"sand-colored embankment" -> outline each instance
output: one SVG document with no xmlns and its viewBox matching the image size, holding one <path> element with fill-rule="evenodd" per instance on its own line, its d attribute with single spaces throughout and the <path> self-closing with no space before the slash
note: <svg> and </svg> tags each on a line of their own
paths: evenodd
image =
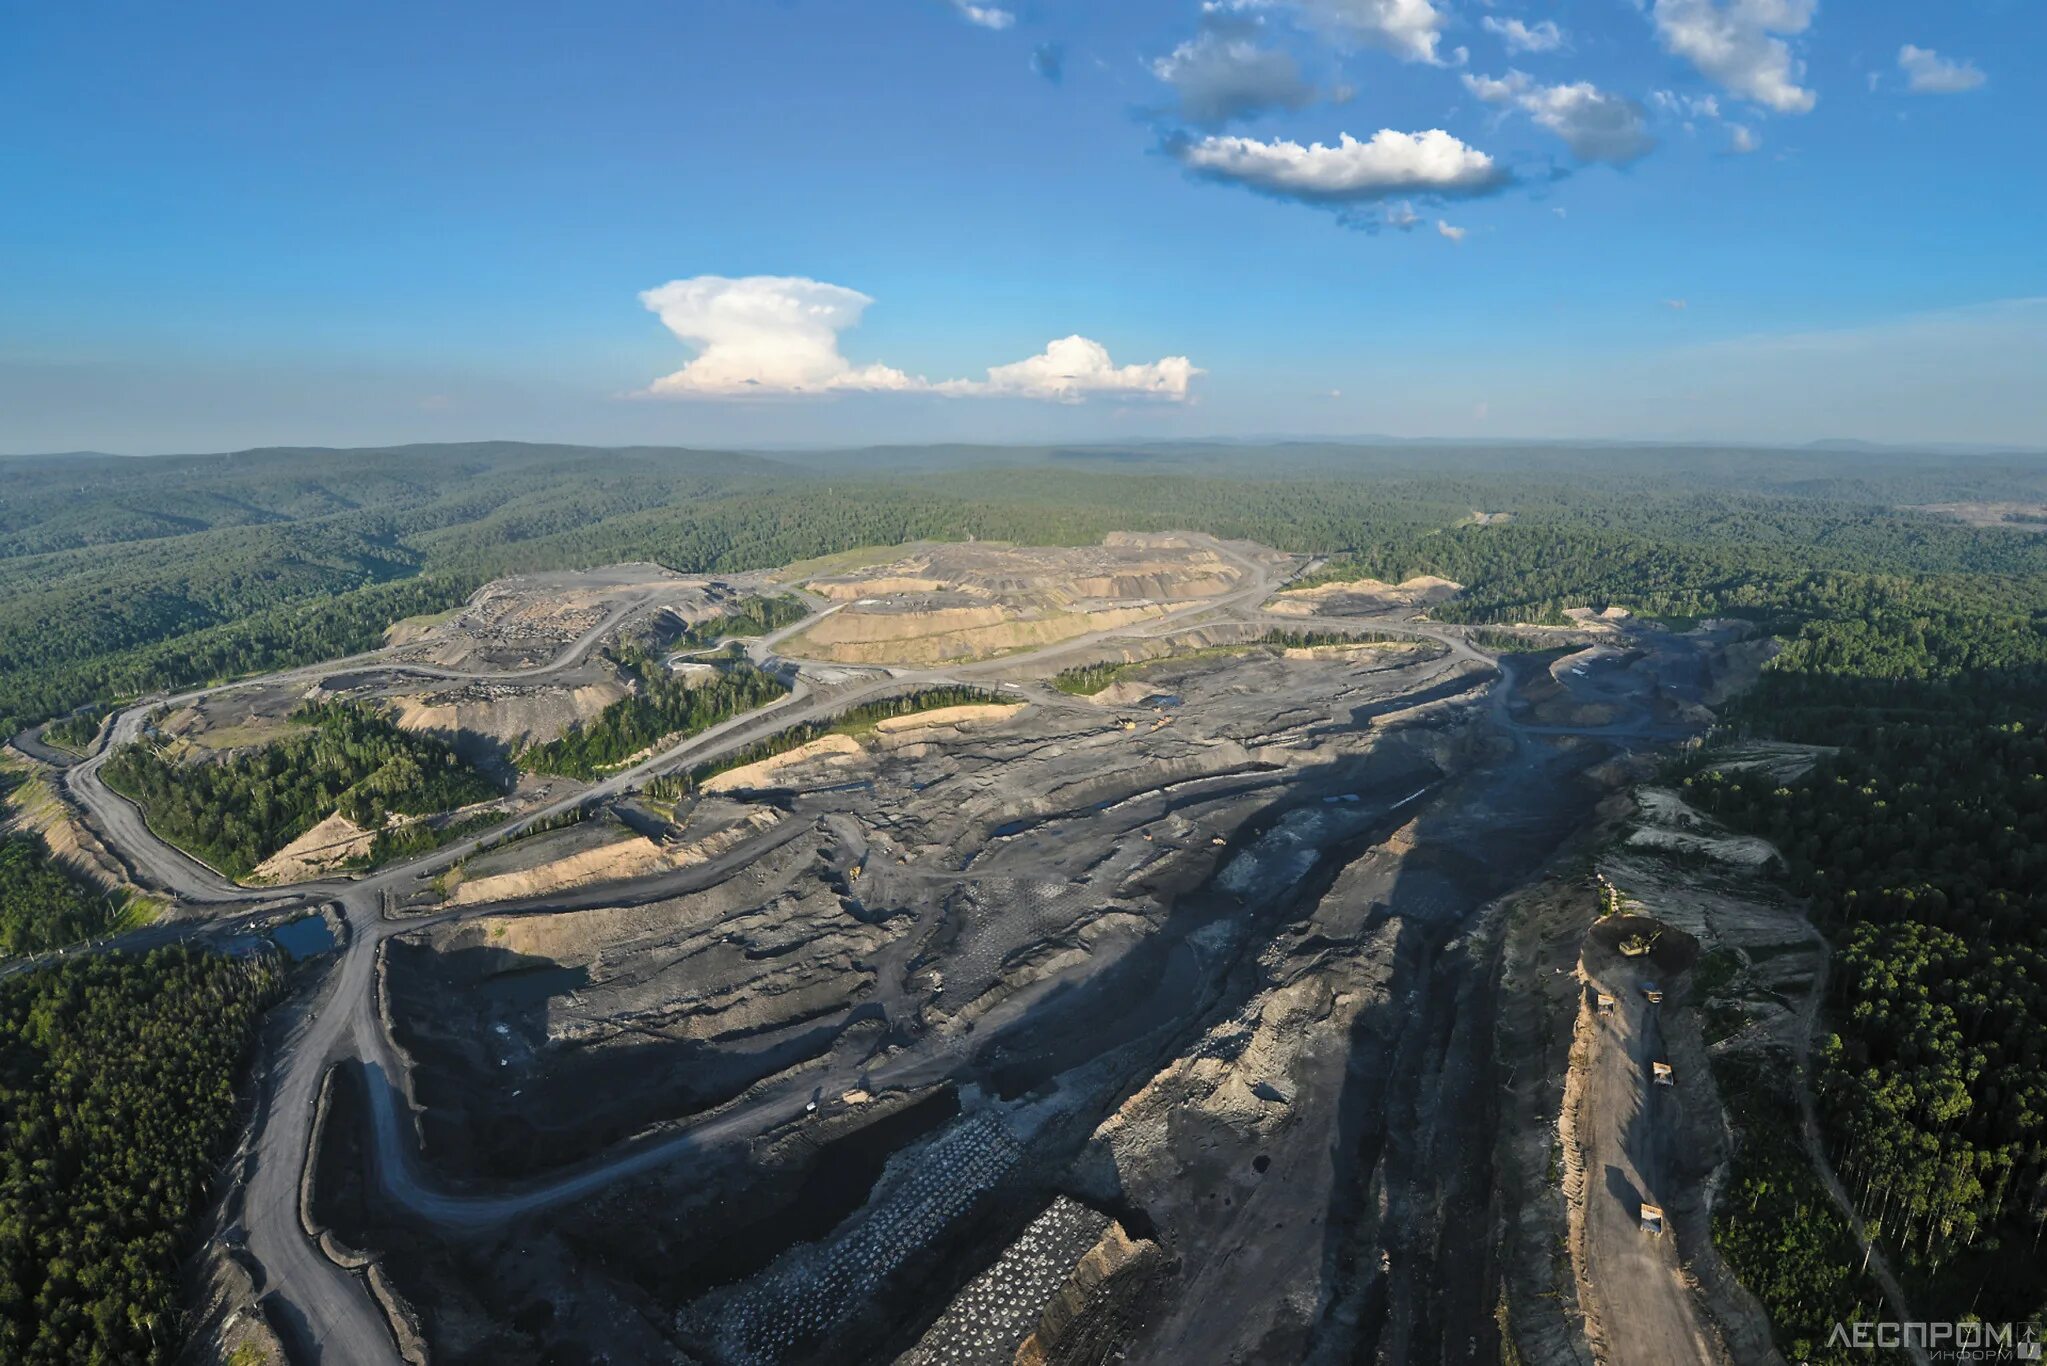
<svg viewBox="0 0 2047 1366">
<path fill-rule="evenodd" d="M 707 794 L 725 793 L 775 785 L 787 772 L 810 763 L 836 768 L 852 766 L 866 751 L 861 741 L 850 734 L 830 733 L 783 752 L 715 775 L 704 782 L 700 790 Z M 921 738 L 930 730 L 1006 720 L 1028 705 L 1022 702 L 1011 704 L 967 704 L 883 719 L 873 728 L 882 741 Z"/>
<path fill-rule="evenodd" d="M 804 585 L 811 591 L 831 601 L 848 602 L 897 594 L 930 594 L 949 590 L 977 596 L 986 596 L 986 592 L 977 586 L 952 584 L 940 579 L 904 574 L 838 581 L 820 580 Z"/>
<path fill-rule="evenodd" d="M 412 644 L 426 638 L 438 628 L 457 618 L 461 613 L 461 607 L 441 612 L 422 614 L 402 619 L 387 627 L 383 639 L 384 646 L 394 648 Z"/>
<path fill-rule="evenodd" d="M 1079 695 L 1079 700 L 1101 706 L 1128 706 L 1138 704 L 1160 692 L 1159 688 L 1147 679 L 1139 678 L 1125 678 L 1109 685 L 1094 693 Z"/>
<path fill-rule="evenodd" d="M 1426 607 L 1449 599 L 1462 589 L 1462 584 L 1435 576 L 1422 574 L 1395 585 L 1370 578 L 1326 583 L 1309 588 L 1285 590 L 1265 605 L 1265 610 L 1279 615 L 1310 616 L 1326 613 L 1352 613 Z"/>
<path fill-rule="evenodd" d="M 128 881 L 123 865 L 52 791 L 47 779 L 48 770 L 39 763 L 20 758 L 10 749 L 0 760 L 0 769 L 23 780 L 0 806 L 0 830 L 30 832 L 41 836 L 54 859 L 103 890 L 141 896 L 141 889 Z"/>
<path fill-rule="evenodd" d="M 377 833 L 360 827 L 338 811 L 312 827 L 258 865 L 251 878 L 252 883 L 281 884 L 301 881 L 324 874 L 355 858 L 367 856 Z"/>
<path fill-rule="evenodd" d="M 597 883 L 624 880 L 678 870 L 706 862 L 752 834 L 776 824 L 780 816 L 770 808 L 754 808 L 736 824 L 691 843 L 663 845 L 645 836 L 635 835 L 525 870 L 464 880 L 448 898 L 451 905 L 469 905 L 534 897 Z"/>
<path fill-rule="evenodd" d="M 925 664 L 990 657 L 1014 650 L 1054 644 L 1099 631 L 1114 629 L 1163 616 L 1164 607 L 1148 606 L 1053 614 L 1029 619 L 1013 619 L 999 607 L 951 608 L 928 612 L 877 613 L 839 612 L 789 644 L 789 654 L 853 664 Z"/>
<path fill-rule="evenodd" d="M 515 750 L 525 745 L 545 743 L 559 737 L 573 724 L 590 720 L 610 705 L 628 696 L 627 688 L 615 681 L 601 681 L 570 688 L 527 687 L 461 688 L 397 697 L 394 721 L 402 730 L 476 734 Z"/>
<path fill-rule="evenodd" d="M 827 734 L 779 754 L 725 771 L 705 780 L 700 790 L 705 793 L 719 793 L 752 788 L 768 784 L 781 773 L 813 760 L 820 760 L 836 765 L 851 764 L 863 751 L 858 739 L 842 734 Z"/>
<path fill-rule="evenodd" d="M 1614 631 L 1618 624 L 1631 618 L 1631 614 L 1626 608 L 1610 605 L 1597 611 L 1583 607 L 1565 609 L 1564 615 L 1579 627 L 1596 631 Z"/>
<path fill-rule="evenodd" d="M 1292 661 L 1319 661 L 1342 660 L 1381 655 L 1390 652 L 1410 652 L 1421 648 L 1420 642 L 1411 641 L 1383 642 L 1365 642 L 1283 648 L 1281 658 Z"/>
<path fill-rule="evenodd" d="M 999 605 L 931 608 L 926 610 L 878 612 L 853 610 L 839 612 L 818 622 L 799 638 L 812 646 L 864 645 L 919 639 L 930 636 L 961 633 L 1009 622 L 1014 613 Z"/>
<path fill-rule="evenodd" d="M 1202 556 L 1209 566 L 1193 573 L 1179 568 L 1076 578 L 1069 582 L 1068 591 L 1074 599 L 1083 599 L 1188 601 L 1225 594 L 1238 586 L 1239 576 L 1211 556 Z"/>
<path fill-rule="evenodd" d="M 1012 703 L 966 704 L 940 708 L 881 720 L 874 729 L 885 736 L 931 728 L 961 725 L 982 722 L 998 722 L 1006 720 L 1023 710 L 1027 703 Z"/>
</svg>

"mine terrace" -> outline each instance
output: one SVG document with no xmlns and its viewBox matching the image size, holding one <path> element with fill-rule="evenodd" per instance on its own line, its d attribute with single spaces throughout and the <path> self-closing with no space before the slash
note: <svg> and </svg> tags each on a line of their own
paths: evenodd
<svg viewBox="0 0 2047 1366">
<path fill-rule="evenodd" d="M 436 1361 L 666 1360 L 678 1344 L 706 1361 L 971 1361 L 1090 1360 L 1091 1344 L 1130 1342 L 1133 1361 L 1294 1357 L 1320 1315 L 1346 1315 L 1384 1359 L 1422 1359 L 1489 1313 L 1487 1192 L 1505 1070 L 1492 1028 L 1500 898 L 1539 879 L 1637 757 L 1695 737 L 1760 658 L 1742 630 L 1710 623 L 1684 633 L 1611 615 L 1503 639 L 1424 619 L 1457 584 L 1351 582 L 1287 591 L 1309 559 L 1195 535 L 1129 535 L 1077 550 L 966 543 L 897 547 L 720 580 L 636 565 L 497 581 L 452 615 L 400 623 L 371 655 L 131 706 L 60 779 L 87 839 L 177 904 L 151 934 L 246 942 L 313 914 L 328 968 L 274 1023 L 244 1189 L 215 1240 L 293 1349 L 351 1362 L 395 1360 L 430 1340 Z M 274 754 L 322 765 L 326 813 L 288 840 L 151 803 L 151 772 L 284 792 Z M 1661 1053 L 1632 966 L 1603 957 L 1616 1069 Z M 1578 1256 L 1622 1256 L 1675 1277 L 1672 1239 L 1602 1249 L 1637 1210 L 1577 1231 Z"/>
</svg>

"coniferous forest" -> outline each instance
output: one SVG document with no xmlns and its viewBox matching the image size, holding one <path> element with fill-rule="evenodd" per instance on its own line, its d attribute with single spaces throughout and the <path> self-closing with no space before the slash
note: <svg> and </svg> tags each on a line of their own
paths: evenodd
<svg viewBox="0 0 2047 1366">
<path fill-rule="evenodd" d="M 215 1171 L 239 1124 L 235 1084 L 258 1020 L 280 989 L 281 975 L 272 959 L 234 960 L 181 949 L 163 949 L 145 956 L 93 955 L 0 981 L 0 1107 L 6 1141 L 0 1145 L 0 1360 L 31 1366 L 70 1366 L 83 1362 L 167 1362 L 180 1345 L 179 1266 L 190 1250 L 190 1229 L 212 1193 Z"/>
<path fill-rule="evenodd" d="M 525 771 L 586 779 L 595 777 L 668 739 L 682 739 L 783 696 L 787 690 L 772 677 L 742 660 L 727 661 L 707 681 L 669 672 L 658 662 L 642 654 L 627 652 L 617 661 L 639 681 L 636 693 L 611 704 L 590 721 L 574 723 L 560 738 L 527 748 L 517 758 Z"/>
<path fill-rule="evenodd" d="M 123 747 L 110 758 L 103 771 L 107 783 L 142 806 L 153 830 L 162 838 L 189 851 L 230 877 L 244 877 L 266 858 L 338 810 L 364 829 L 381 830 L 390 814 L 431 815 L 495 797 L 499 789 L 438 737 L 407 732 L 368 708 L 344 701 L 303 706 L 294 718 L 304 729 L 265 747 L 212 763 L 183 763 L 145 740 Z"/>
</svg>

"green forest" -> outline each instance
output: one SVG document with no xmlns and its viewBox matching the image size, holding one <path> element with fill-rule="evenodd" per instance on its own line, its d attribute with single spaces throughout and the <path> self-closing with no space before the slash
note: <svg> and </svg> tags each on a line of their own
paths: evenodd
<svg viewBox="0 0 2047 1366">
<path fill-rule="evenodd" d="M 515 758 L 524 771 L 586 779 L 594 778 L 663 741 L 690 736 L 777 699 L 788 691 L 780 682 L 740 658 L 726 661 L 708 678 L 670 671 L 658 660 L 637 651 L 622 651 L 615 661 L 638 680 L 636 693 L 611 704 L 590 721 L 574 723 L 557 739 L 523 749 Z"/>
<path fill-rule="evenodd" d="M 31 954 L 75 943 L 122 926 L 127 918 L 123 907 L 53 859 L 41 836 L 24 830 L 0 834 L 0 956 Z"/>
<path fill-rule="evenodd" d="M 0 981 L 0 1116 L 6 1117 L 0 1155 L 0 1360 L 31 1366 L 169 1362 L 180 1344 L 179 1268 L 237 1125 L 236 1080 L 260 1017 L 281 990 L 281 976 L 272 959 L 232 960 L 180 949 L 162 949 L 147 956 L 107 955 L 79 958 Z"/>
<path fill-rule="evenodd" d="M 260 749 L 214 762 L 183 762 L 145 740 L 122 747 L 102 769 L 107 784 L 140 804 L 153 832 L 231 877 L 245 877 L 269 856 L 337 810 L 364 829 L 380 830 L 390 814 L 429 816 L 499 796 L 498 787 L 438 737 L 404 731 L 378 713 L 360 705 L 339 701 L 307 704 L 293 716 L 305 729 Z"/>
<path fill-rule="evenodd" d="M 1974 723 L 1966 704 L 1950 720 L 1901 719 L 1882 726 L 1858 719 L 1838 753 L 1820 759 L 1809 776 L 1787 784 L 1762 773 L 1709 769 L 1686 781 L 1692 798 L 1734 825 L 1772 837 L 1784 853 L 1790 878 L 1837 949 L 1829 1012 L 1836 1032 L 1819 1051 L 1817 1082 L 1837 1169 L 1872 1226 L 1898 1251 L 1923 1289 L 1943 1299 L 1962 1294 L 1993 1317 L 2037 1311 L 2044 1279 L 2039 1243 L 2047 1222 L 2047 880 L 2047 739 L 2039 722 Z M 1923 718 L 1925 696 L 1911 695 L 1905 714 Z M 1808 679 L 1792 691 L 1808 703 L 1814 695 Z"/>
<path fill-rule="evenodd" d="M 1779 1345 L 1788 1360 L 1835 1366 L 1899 1359 L 1901 1354 L 1864 1351 L 1829 1344 L 1826 1339 L 1832 1323 L 1878 1319 L 1883 1296 L 1880 1286 L 1859 1268 L 1860 1251 L 1852 1232 L 1809 1163 L 1798 1137 L 1802 1125 L 1796 1102 L 1779 1077 L 1752 1062 L 1713 1067 L 1723 1101 L 1742 1128 L 1742 1151 L 1713 1209 L 1713 1240 L 1737 1277 L 1757 1297 L 1779 1329 Z"/>
</svg>

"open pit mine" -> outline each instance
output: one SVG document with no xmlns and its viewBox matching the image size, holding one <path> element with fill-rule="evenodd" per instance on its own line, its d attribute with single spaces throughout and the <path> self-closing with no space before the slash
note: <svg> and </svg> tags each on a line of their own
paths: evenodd
<svg viewBox="0 0 2047 1366">
<path fill-rule="evenodd" d="M 1586 1338 L 1570 1258 L 1596 1255 L 1633 1204 L 1572 1241 L 1515 1148 L 1556 1125 L 1515 1097 L 1547 1064 L 1506 1002 L 1516 972 L 1503 909 L 1518 895 L 1586 880 L 1582 844 L 1630 772 L 1702 731 L 1745 656 L 1738 631 L 1601 620 L 1526 634 L 1521 648 L 1428 617 L 1457 587 L 1440 580 L 1286 590 L 1308 559 L 1188 534 L 1116 537 L 1091 548 L 909 545 L 721 580 L 638 565 L 493 583 L 451 617 L 402 624 L 373 654 L 133 707 L 61 779 L 82 837 L 224 942 L 317 914 L 322 938 L 264 1043 L 259 1099 L 206 1260 L 210 1341 L 258 1333 L 296 1360 L 348 1363 L 1144 1363 L 1497 1361 L 1509 1317 L 1555 1316 L 1553 1360 L 1576 1360 Z M 496 800 L 423 817 L 442 843 L 378 864 L 374 832 L 340 815 L 237 881 L 171 849 L 97 772 L 110 749 L 144 739 L 193 764 L 271 744 L 309 699 L 344 699 L 453 747 L 500 783 Z M 568 776 L 531 761 L 673 682 L 742 668 L 773 677 L 772 701 Z M 1629 1275 L 1677 1284 L 1679 1238 L 1629 1229 Z M 1712 1358 L 1724 1331 L 1674 1290 L 1679 1338 Z M 716 624 L 765 599 L 784 604 L 769 628 L 726 638 Z M 1640 1017 L 1639 982 L 1610 968 L 1602 980 Z M 1679 1221 L 1684 1192 L 1644 1188 Z"/>
</svg>

